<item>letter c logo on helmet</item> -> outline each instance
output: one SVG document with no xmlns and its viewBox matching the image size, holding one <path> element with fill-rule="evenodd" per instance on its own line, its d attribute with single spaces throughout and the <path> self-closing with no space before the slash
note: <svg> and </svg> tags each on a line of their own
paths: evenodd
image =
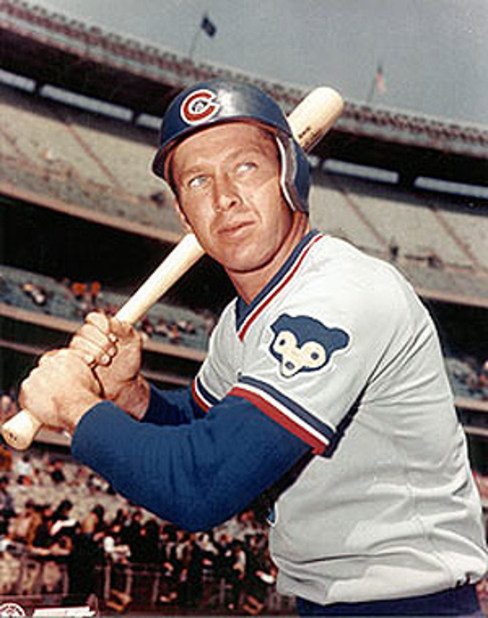
<svg viewBox="0 0 488 618">
<path fill-rule="evenodd" d="M 210 90 L 206 89 L 200 89 L 189 94 L 183 101 L 180 108 L 180 115 L 184 122 L 190 125 L 195 125 L 210 119 L 218 113 L 220 106 L 216 101 L 216 94 Z"/>
</svg>

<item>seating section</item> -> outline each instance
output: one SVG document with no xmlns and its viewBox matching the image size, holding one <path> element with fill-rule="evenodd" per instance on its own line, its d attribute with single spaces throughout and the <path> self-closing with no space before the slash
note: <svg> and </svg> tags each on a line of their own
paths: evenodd
<svg viewBox="0 0 488 618">
<path fill-rule="evenodd" d="M 311 189 L 310 200 L 311 222 L 313 226 L 349 241 L 364 249 L 379 253 L 386 251 L 386 247 L 370 228 L 361 218 L 352 205 L 351 201 L 343 191 L 333 183 L 325 178 L 321 179 L 314 183 Z"/>
<path fill-rule="evenodd" d="M 465 221 L 464 216 L 466 208 L 457 200 L 443 196 L 442 203 L 434 203 L 430 195 L 424 192 L 405 191 L 395 185 L 375 183 L 342 175 L 321 175 L 318 186 L 313 187 L 319 193 L 312 198 L 313 217 L 320 227 L 342 229 L 347 237 L 366 250 L 387 252 L 390 246 L 396 245 L 400 256 L 412 259 L 425 259 L 435 255 L 444 265 L 476 269 L 470 254 L 471 236 L 480 252 L 482 239 L 488 232 L 488 219 L 482 210 Z M 480 224 L 477 231 L 471 224 Z"/>
<path fill-rule="evenodd" d="M 157 133 L 153 132 L 153 139 L 149 140 L 140 129 L 127 123 L 117 123 L 115 130 L 109 130 L 111 123 L 102 117 L 87 116 L 84 112 L 73 109 L 60 109 L 59 116 L 78 141 L 79 147 L 87 149 L 91 154 L 109 174 L 110 181 L 131 195 L 147 196 L 154 192 L 162 190 L 161 181 L 152 174 L 151 167 L 152 161 L 157 143 Z"/>
<path fill-rule="evenodd" d="M 158 134 L 135 125 L 67 106 L 0 85 L 0 142 L 2 163 L 0 178 L 36 194 L 54 197 L 66 203 L 101 211 L 114 217 L 175 233 L 182 231 L 165 186 L 149 171 Z M 373 254 L 394 261 L 418 289 L 470 297 L 486 297 L 488 220 L 486 205 L 473 198 L 438 196 L 433 192 L 404 189 L 398 186 L 315 169 L 311 192 L 311 225 L 345 239 Z M 80 320 L 93 303 L 88 294 L 74 295 L 69 285 L 34 273 L 3 267 L 0 299 L 3 303 L 72 320 Z M 205 350 L 212 321 L 189 310 L 158 303 L 139 325 L 150 337 Z M 105 287 L 95 300 L 100 306 L 113 310 L 123 304 L 125 297 Z M 26 284 L 42 290 L 37 296 L 25 289 Z M 466 389 L 462 382 L 453 380 L 460 393 Z"/>
<path fill-rule="evenodd" d="M 157 140 L 157 132 L 75 108 L 71 108 L 0 85 L 0 141 L 2 157 L 7 158 L 2 176 L 35 192 L 50 193 L 66 202 L 101 210 L 115 216 L 179 233 L 181 228 L 165 185 L 152 174 L 150 168 Z M 488 216 L 480 200 L 443 196 L 439 199 L 433 192 L 406 190 L 391 184 L 371 181 L 341 174 L 326 173 L 315 170 L 311 195 L 312 225 L 344 238 L 373 253 L 387 255 L 392 246 L 406 259 L 436 259 L 445 266 L 478 270 L 488 268 L 486 241 L 488 235 Z"/>
<path fill-rule="evenodd" d="M 150 169 L 157 141 L 156 131 L 149 138 L 147 130 L 75 109 L 67 109 L 41 98 L 36 98 L 0 85 L 0 156 L 2 160 L 0 179 L 39 195 L 43 195 L 60 200 L 65 203 L 95 210 L 130 221 L 134 220 L 147 226 L 181 234 L 181 225 L 172 205 L 172 197 L 165 184 L 154 176 Z"/>
<path fill-rule="evenodd" d="M 486 270 L 488 269 L 488 227 L 487 204 L 476 200 L 466 200 L 462 202 L 459 200 L 453 200 L 454 205 L 452 208 L 446 207 L 445 201 L 433 196 L 428 199 L 433 206 L 438 208 L 439 217 L 454 231 L 456 236 L 464 245 L 473 257 L 476 263 Z"/>
<path fill-rule="evenodd" d="M 6 266 L 0 266 L 0 302 L 12 306 L 70 320 L 80 321 L 87 312 L 96 307 L 113 312 L 123 305 L 127 297 L 115 291 L 103 288 L 95 293 L 97 299 L 93 300 L 91 291 L 94 282 L 61 282 L 46 276 Z M 206 349 L 213 321 L 210 317 L 200 315 L 191 310 L 159 302 L 150 309 L 147 315 L 138 325 L 151 339 L 198 349 Z"/>
<path fill-rule="evenodd" d="M 50 166 L 67 171 L 73 169 L 96 182 L 107 184 L 106 176 L 96 162 L 80 145 L 75 138 L 66 128 L 51 108 L 48 102 L 32 98 L 5 87 L 1 87 L 0 110 L 2 132 L 8 135 L 15 144 L 17 152 L 29 160 L 32 164 L 44 167 Z"/>
</svg>

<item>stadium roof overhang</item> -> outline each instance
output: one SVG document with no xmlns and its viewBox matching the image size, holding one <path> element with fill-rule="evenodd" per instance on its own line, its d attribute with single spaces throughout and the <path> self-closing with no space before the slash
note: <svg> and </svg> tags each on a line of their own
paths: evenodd
<svg viewBox="0 0 488 618">
<path fill-rule="evenodd" d="M 193 61 L 158 48 L 77 22 L 15 0 L 8 0 L 0 13 L 0 63 L 5 70 L 30 78 L 35 82 L 38 91 L 47 84 L 120 106 L 131 111 L 134 118 L 143 113 L 160 117 L 174 94 L 190 83 L 218 76 L 234 77 L 255 83 L 268 91 L 290 112 L 307 91 L 255 79 L 251 77 Z M 399 183 L 411 186 L 419 175 L 471 184 L 488 185 L 488 131 L 477 127 L 459 125 L 398 112 L 347 102 L 342 117 L 327 137 L 316 147 L 314 154 L 323 159 L 332 158 L 356 164 L 398 172 Z"/>
<path fill-rule="evenodd" d="M 1 44 L 0 48 L 2 68 L 13 73 L 32 79 L 39 88 L 46 84 L 124 107 L 134 111 L 158 116 L 162 115 L 169 99 L 179 90 L 171 85 L 128 70 L 127 67 L 118 67 L 111 63 L 98 61 L 87 55 L 37 40 L 31 37 L 21 35 L 9 29 L 0 28 Z"/>
</svg>

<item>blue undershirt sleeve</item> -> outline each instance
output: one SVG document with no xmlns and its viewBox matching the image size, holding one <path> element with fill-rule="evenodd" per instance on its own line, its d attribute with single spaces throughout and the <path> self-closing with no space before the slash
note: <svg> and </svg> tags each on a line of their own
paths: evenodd
<svg viewBox="0 0 488 618">
<path fill-rule="evenodd" d="M 228 396 L 201 418 L 188 423 L 172 426 L 137 422 L 110 402 L 103 402 L 95 406 L 82 418 L 75 431 L 72 444 L 73 455 L 108 480 L 118 492 L 164 519 L 172 522 L 187 530 L 207 530 L 221 523 L 245 508 L 260 494 L 279 479 L 310 449 L 304 442 L 264 414 L 251 403 L 238 397 Z"/>
<path fill-rule="evenodd" d="M 195 419 L 205 416 L 205 412 L 198 405 L 192 395 L 191 388 L 178 389 L 165 391 L 160 390 L 151 384 L 150 387 L 150 399 L 148 407 L 142 421 L 160 425 L 177 425 L 190 422 Z"/>
</svg>

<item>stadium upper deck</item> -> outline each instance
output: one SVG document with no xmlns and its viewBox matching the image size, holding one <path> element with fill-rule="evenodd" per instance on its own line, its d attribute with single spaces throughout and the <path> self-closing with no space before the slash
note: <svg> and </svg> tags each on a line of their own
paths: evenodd
<svg viewBox="0 0 488 618">
<path fill-rule="evenodd" d="M 163 184 L 150 173 L 150 165 L 156 141 L 155 133 L 134 125 L 99 116 L 4 86 L 0 86 L 0 146 L 1 156 L 0 187 L 4 194 L 87 219 L 171 243 L 176 241 L 181 231 L 170 197 Z M 347 239 L 371 253 L 394 261 L 409 277 L 423 296 L 478 306 L 488 306 L 488 215 L 487 202 L 478 198 L 455 196 L 328 172 L 323 165 L 315 168 L 311 199 L 312 224 Z"/>
<path fill-rule="evenodd" d="M 289 112 L 304 95 L 303 89 L 287 87 L 203 63 L 197 63 L 159 47 L 103 30 L 46 10 L 21 0 L 3 0 L 0 7 L 1 61 L 4 69 L 32 79 L 35 89 L 40 90 L 47 84 L 119 105 L 135 119 L 142 114 L 161 116 L 168 102 L 179 89 L 191 83 L 216 76 L 227 76 L 253 82 L 271 93 Z M 485 184 L 488 154 L 488 131 L 479 127 L 448 123 L 432 118 L 425 118 L 394 111 L 376 109 L 348 101 L 342 118 L 327 140 L 318 147 L 317 153 L 324 157 L 333 156 L 340 152 L 342 160 L 359 162 L 399 172 L 403 184 L 412 184 L 418 175 L 427 171 L 434 177 Z"/>
</svg>

